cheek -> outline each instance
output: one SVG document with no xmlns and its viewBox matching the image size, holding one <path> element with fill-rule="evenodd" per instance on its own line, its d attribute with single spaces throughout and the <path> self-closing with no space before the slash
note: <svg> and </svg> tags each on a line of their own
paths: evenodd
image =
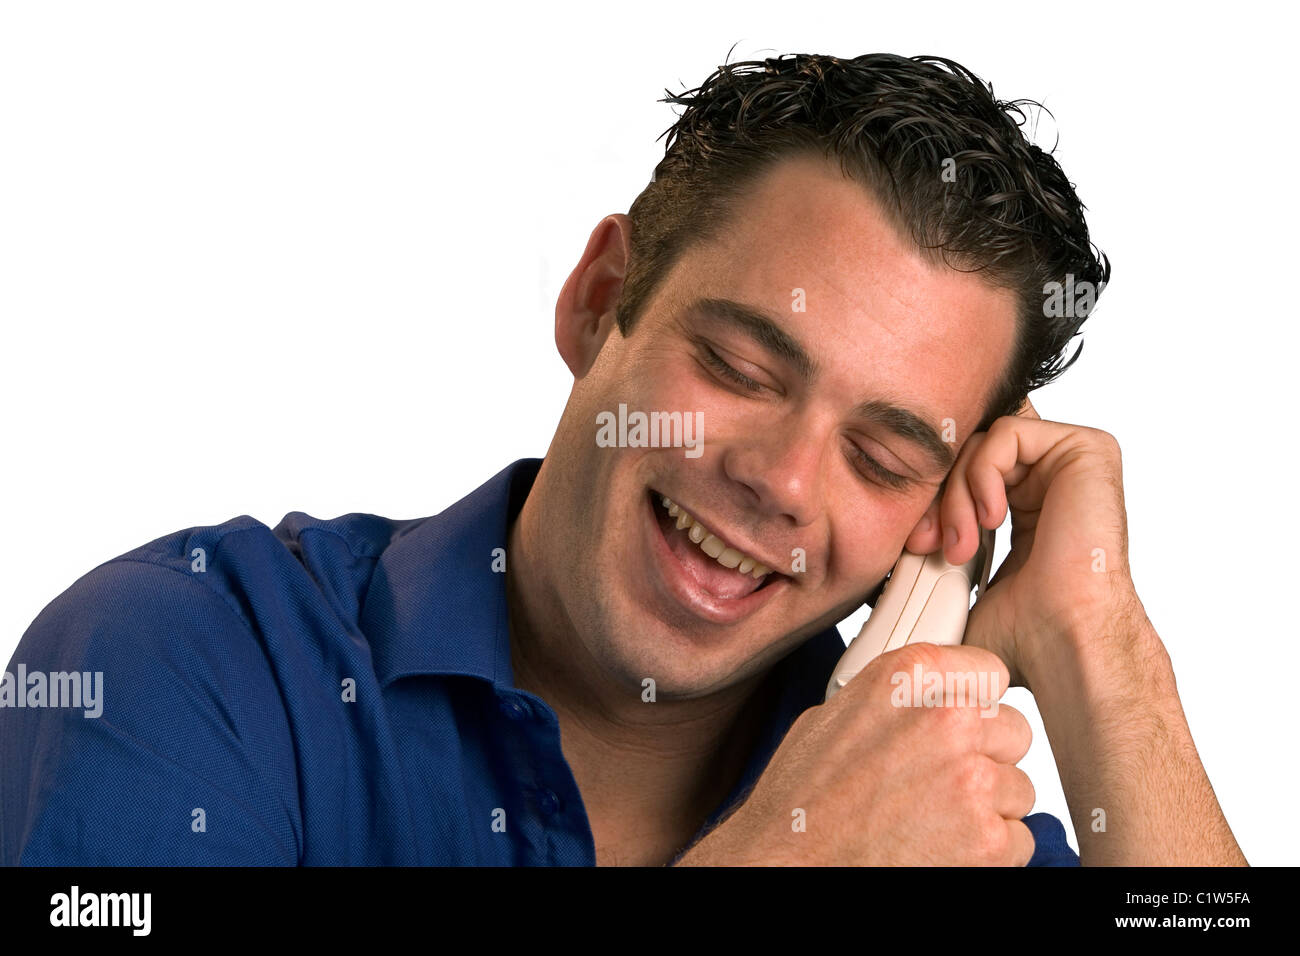
<svg viewBox="0 0 1300 956">
<path fill-rule="evenodd" d="M 696 401 L 703 395 L 702 384 L 695 373 L 696 366 L 680 347 L 647 347 L 632 354 L 632 360 L 623 377 L 623 383 L 629 394 L 634 394 L 647 403 L 654 403 L 661 409 L 680 408 L 689 401 Z"/>
<path fill-rule="evenodd" d="M 701 431 L 706 441 L 740 443 L 754 434 L 754 419 L 763 412 L 761 403 L 748 402 L 711 381 L 694 360 L 680 352 L 666 354 L 653 352 L 645 356 L 646 362 L 633 370 L 625 381 L 626 388 L 621 394 L 630 407 L 649 412 L 682 412 L 700 416 Z"/>
<path fill-rule="evenodd" d="M 875 495 L 846 485 L 851 475 L 832 484 L 832 499 L 827 506 L 832 518 L 832 575 L 837 587 L 842 586 L 849 590 L 862 590 L 872 586 L 892 570 L 920 514 L 919 507 L 881 494 Z"/>
</svg>

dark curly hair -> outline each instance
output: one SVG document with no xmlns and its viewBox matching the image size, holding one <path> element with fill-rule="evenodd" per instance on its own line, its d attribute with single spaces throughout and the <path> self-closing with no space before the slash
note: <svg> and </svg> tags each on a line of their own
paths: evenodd
<svg viewBox="0 0 1300 956">
<path fill-rule="evenodd" d="M 965 67 L 943 57 L 869 54 L 846 60 L 827 55 L 796 54 L 723 65 L 697 89 L 659 100 L 688 107 L 669 129 L 665 153 L 650 182 L 630 207 L 631 255 L 616 315 L 620 332 L 627 336 L 658 284 L 690 245 L 717 237 L 745 197 L 746 186 L 779 161 L 810 150 L 840 161 L 842 171 L 870 189 L 904 236 L 909 234 L 927 260 L 983 275 L 992 284 L 1018 295 L 1018 334 L 1014 352 L 1001 381 L 995 384 L 978 430 L 985 430 L 997 416 L 1014 414 L 1029 392 L 1057 378 L 1081 355 L 1082 343 L 1065 363 L 1061 355 L 1086 318 L 1086 309 L 1066 309 L 1067 316 L 1048 315 L 1044 304 L 1049 282 L 1090 282 L 1098 295 L 1110 276 L 1110 261 L 1090 243 L 1083 207 L 1057 161 L 1022 135 L 1026 105 L 1042 107 L 1033 100 L 1000 101 L 986 84 Z"/>
</svg>

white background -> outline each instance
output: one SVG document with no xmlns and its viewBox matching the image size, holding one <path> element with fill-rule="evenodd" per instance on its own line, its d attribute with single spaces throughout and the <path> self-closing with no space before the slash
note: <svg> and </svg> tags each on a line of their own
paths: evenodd
<svg viewBox="0 0 1300 956">
<path fill-rule="evenodd" d="M 1196 744 L 1240 844 L 1253 864 L 1300 863 L 1300 837 L 1289 806 L 1295 790 L 1296 548 L 1294 420 L 1296 395 L 1294 34 L 1271 5 L 1238 4 L 1208 20 L 1183 7 L 1011 4 L 735 3 L 679 8 L 642 4 L 242 3 L 43 2 L 0 6 L 0 405 L 3 409 L 5 547 L 0 549 L 0 658 L 7 663 L 22 632 L 49 601 L 93 566 L 168 532 L 249 514 L 273 526 L 289 510 L 326 518 L 359 510 L 403 519 L 436 513 L 517 458 L 544 454 L 570 385 L 551 338 L 555 297 L 601 216 L 625 211 L 649 178 L 676 109 L 656 99 L 698 84 L 723 61 L 799 52 L 941 54 L 990 79 L 1000 98 L 1033 97 L 1049 107 L 1035 134 L 1078 186 L 1096 241 L 1114 260 L 1114 279 L 1084 329 L 1085 354 L 1060 382 L 1033 395 L 1042 417 L 1108 429 L 1122 442 L 1135 583 L 1170 651 Z M 1038 785 L 1038 807 L 1069 820 L 1049 748 L 1034 712 L 1035 745 L 1022 765 Z M 1026 692 L 1013 689 L 1007 701 L 1031 710 Z"/>
</svg>

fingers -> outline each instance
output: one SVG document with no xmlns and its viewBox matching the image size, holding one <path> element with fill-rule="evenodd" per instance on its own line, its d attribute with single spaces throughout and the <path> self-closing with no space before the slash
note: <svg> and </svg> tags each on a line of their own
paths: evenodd
<svg viewBox="0 0 1300 956">
<path fill-rule="evenodd" d="M 1019 820 L 1032 810 L 1036 797 L 1036 792 L 1027 774 L 1014 765 L 1000 764 L 982 755 L 973 755 L 959 780 L 959 786 L 982 805 L 987 806 L 1005 820 Z"/>
<path fill-rule="evenodd" d="M 995 716 L 981 718 L 981 738 L 978 746 L 980 751 L 999 763 L 1013 765 L 1025 757 L 1032 742 L 1032 729 L 1026 717 L 1015 708 L 1004 704 L 999 704 Z"/>
<path fill-rule="evenodd" d="M 976 495 L 970 484 L 968 464 L 975 451 L 988 437 L 988 433 L 975 433 L 970 436 L 948 476 L 940 511 L 940 524 L 942 532 L 942 547 L 945 559 L 952 564 L 962 564 L 972 556 L 979 545 L 970 543 L 972 535 L 978 536 L 978 526 L 997 528 L 1001 523 L 1001 517 L 996 524 L 988 524 L 997 509 L 996 501 L 1005 499 L 1004 490 L 982 486 Z M 995 503 L 990 511 L 989 501 Z"/>
<path fill-rule="evenodd" d="M 1035 850 L 1035 841 L 1032 833 L 1029 829 L 1020 819 L 1007 819 L 1008 841 L 1008 851 L 1007 856 L 1018 866 L 1025 866 L 1032 857 Z"/>
<path fill-rule="evenodd" d="M 866 712 L 861 695 L 872 694 L 879 707 L 896 706 L 900 683 L 914 690 L 902 694 L 903 704 L 911 704 L 918 689 L 928 686 L 935 674 L 940 678 L 941 696 L 936 695 L 932 706 L 945 708 L 953 721 L 947 725 L 947 735 L 966 739 L 971 748 L 1002 764 L 1015 764 L 1025 756 L 1032 741 L 1032 729 L 1026 717 L 1016 708 L 1000 702 L 1010 685 L 1010 674 L 1006 665 L 997 655 L 986 649 L 969 645 L 942 646 L 922 643 L 905 646 L 877 657 L 839 694 L 859 717 Z M 852 689 L 852 704 L 846 702 Z"/>
<path fill-rule="evenodd" d="M 924 682 L 926 674 L 938 674 L 942 679 L 945 703 L 978 707 L 982 703 L 971 692 L 969 675 L 974 675 L 978 686 L 978 674 L 988 674 L 979 690 L 988 690 L 992 699 L 986 703 L 1001 699 L 1010 685 L 1010 672 L 999 656 L 991 651 L 972 645 L 940 645 L 917 642 L 883 654 L 869 663 L 860 676 L 872 670 L 892 686 L 900 674 L 912 681 L 916 676 L 916 666 L 920 667 L 920 679 Z"/>
<path fill-rule="evenodd" d="M 944 532 L 944 557 L 949 563 L 960 564 L 974 556 L 979 544 L 979 527 L 996 528 L 1005 520 L 1008 509 L 1007 488 L 1022 483 L 1036 465 L 1051 463 L 1045 461 L 1064 440 L 1081 432 L 1077 426 L 1043 420 L 1028 413 L 1033 406 L 1027 406 L 1021 415 L 998 418 L 987 432 L 973 434 L 967 440 L 949 474 L 940 510 L 940 519 Z"/>
<path fill-rule="evenodd" d="M 1030 779 L 1024 771 L 1015 766 L 999 765 L 994 796 L 993 808 L 1005 819 L 1018 821 L 1030 813 L 1036 800 L 1036 792 Z"/>
<path fill-rule="evenodd" d="M 1008 767 L 995 764 L 985 758 L 985 763 L 972 762 L 961 784 L 966 790 L 965 797 L 981 809 L 974 849 L 981 862 L 990 865 L 1025 865 L 1033 855 L 1036 842 L 1022 819 L 1032 811 L 1036 795 L 1027 775 L 1015 767 Z"/>
</svg>

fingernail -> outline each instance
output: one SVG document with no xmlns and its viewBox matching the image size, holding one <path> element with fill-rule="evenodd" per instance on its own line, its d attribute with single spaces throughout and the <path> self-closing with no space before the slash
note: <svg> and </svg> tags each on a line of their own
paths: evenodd
<svg viewBox="0 0 1300 956">
<path fill-rule="evenodd" d="M 932 523 L 932 518 L 928 515 L 924 515 L 918 526 L 918 530 L 923 533 L 927 532 L 931 529 Z"/>
<path fill-rule="evenodd" d="M 986 507 L 982 501 L 977 501 L 977 511 L 981 524 L 987 522 L 988 518 Z"/>
<path fill-rule="evenodd" d="M 956 528 L 950 526 L 945 531 L 945 548 L 950 547 L 958 541 L 959 535 Z"/>
</svg>

